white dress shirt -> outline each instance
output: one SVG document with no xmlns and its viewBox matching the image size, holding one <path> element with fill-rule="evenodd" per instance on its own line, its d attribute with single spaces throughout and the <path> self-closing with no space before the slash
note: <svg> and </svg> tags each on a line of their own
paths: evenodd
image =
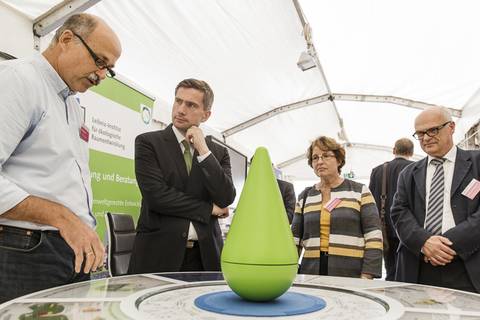
<svg viewBox="0 0 480 320">
<path fill-rule="evenodd" d="M 186 139 L 184 136 L 176 127 L 172 125 L 172 128 L 175 135 L 180 146 L 183 155 L 184 151 L 185 153 L 185 148 L 182 142 Z M 188 240 L 198 240 L 198 236 L 196 231 L 192 223 L 190 221 L 188 236 Z M 208 151 L 205 155 L 199 156 L 197 156 L 197 160 L 199 163 L 201 162 L 211 154 L 211 151 Z M 190 152 L 193 156 L 195 150 L 191 144 L 189 144 L 190 146 Z"/>
<path fill-rule="evenodd" d="M 84 222 L 94 228 L 96 223 L 92 213 L 92 193 L 89 166 L 88 143 L 80 138 L 80 129 L 84 121 L 84 113 L 77 99 L 47 60 L 39 53 L 30 58 L 7 61 L 0 63 L 0 126 L 1 130 L 0 141 L 0 224 L 40 230 L 55 229 L 54 227 L 30 222 L 2 218 L 1 214 L 14 207 L 30 195 L 47 199 L 59 203 L 72 211 Z"/>
<path fill-rule="evenodd" d="M 455 227 L 455 223 L 451 207 L 450 198 L 451 188 L 453 180 L 454 169 L 456 156 L 457 152 L 457 147 L 453 146 L 447 153 L 443 158 L 446 158 L 443 164 L 444 172 L 444 188 L 442 224 L 442 233 L 444 233 L 451 228 Z M 435 158 L 428 156 L 428 162 L 426 176 L 426 211 L 425 218 L 426 218 L 428 211 L 429 198 L 431 181 L 436 167 L 430 161 Z M 424 223 L 424 229 L 425 227 L 425 221 Z"/>
</svg>

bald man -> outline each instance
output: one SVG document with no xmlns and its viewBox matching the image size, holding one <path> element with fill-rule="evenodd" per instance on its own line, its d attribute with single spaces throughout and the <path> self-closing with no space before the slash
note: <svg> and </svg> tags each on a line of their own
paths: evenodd
<svg viewBox="0 0 480 320">
<path fill-rule="evenodd" d="M 58 30 L 51 44 L 44 52 L 25 59 L 0 62 L 0 126 L 2 132 L 0 142 L 0 303 L 31 292 L 51 287 L 89 279 L 89 273 L 96 270 L 103 262 L 104 248 L 94 229 L 96 222 L 92 212 L 92 194 L 88 161 L 88 129 L 84 124 L 84 114 L 74 95 L 100 83 L 107 75 L 114 76 L 113 68 L 121 53 L 121 46 L 119 40 L 110 27 L 100 18 L 86 14 L 72 15 Z"/>
<path fill-rule="evenodd" d="M 415 120 L 415 130 L 414 137 L 419 140 L 422 149 L 427 153 L 427 157 L 405 168 L 400 174 L 391 212 L 391 218 L 400 240 L 397 256 L 396 280 L 400 281 L 445 287 L 473 292 L 480 292 L 480 200 L 479 196 L 480 184 L 478 180 L 480 175 L 480 151 L 464 151 L 453 144 L 455 125 L 448 110 L 440 107 L 431 107 L 420 113 Z"/>
</svg>

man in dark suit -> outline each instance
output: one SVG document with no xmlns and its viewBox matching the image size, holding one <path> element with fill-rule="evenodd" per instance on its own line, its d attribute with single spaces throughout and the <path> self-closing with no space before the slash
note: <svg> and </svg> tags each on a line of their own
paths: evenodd
<svg viewBox="0 0 480 320">
<path fill-rule="evenodd" d="M 397 260 L 396 280 L 444 287 L 480 293 L 480 216 L 479 183 L 476 179 L 480 176 L 480 153 L 476 151 L 466 151 L 458 148 L 452 143 L 455 126 L 447 109 L 438 107 L 431 107 L 420 113 L 415 120 L 415 136 L 420 142 L 422 149 L 428 154 L 426 158 L 408 166 L 400 173 L 397 190 L 391 210 L 391 217 L 400 239 Z"/>
<path fill-rule="evenodd" d="M 290 224 L 292 223 L 295 206 L 296 200 L 293 184 L 289 182 L 283 180 L 277 179 L 277 181 L 283 201 L 288 218 Z"/>
<path fill-rule="evenodd" d="M 386 271 L 386 280 L 390 281 L 394 280 L 396 264 L 396 253 L 399 242 L 398 237 L 392 223 L 390 215 L 390 208 L 393 201 L 393 197 L 397 188 L 397 182 L 399 174 L 406 166 L 413 162 L 408 160 L 413 154 L 414 146 L 411 140 L 407 138 L 403 138 L 396 141 L 393 149 L 394 159 L 376 167 L 371 172 L 369 188 L 374 198 L 384 226 L 384 244 L 385 244 L 383 253 Z M 382 187 L 384 177 L 385 179 L 384 203 L 382 208 Z M 384 210 L 382 215 L 382 209 Z"/>
<path fill-rule="evenodd" d="M 139 273 L 173 271 L 220 271 L 219 257 L 223 246 L 222 234 L 217 219 L 228 216 L 228 207 L 235 199 L 235 191 L 231 176 L 230 158 L 226 148 L 213 142 L 209 136 L 205 138 L 199 125 L 210 117 L 213 100 L 213 92 L 206 82 L 194 79 L 186 79 L 179 83 L 175 90 L 175 99 L 172 111 L 172 123 L 166 129 L 142 134 L 137 137 L 135 143 L 135 170 L 142 197 L 142 203 L 133 252 L 130 260 L 129 273 Z"/>
</svg>

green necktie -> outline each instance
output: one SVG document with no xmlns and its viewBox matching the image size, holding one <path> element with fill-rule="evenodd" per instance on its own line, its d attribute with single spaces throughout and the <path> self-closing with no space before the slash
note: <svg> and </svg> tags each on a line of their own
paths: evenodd
<svg viewBox="0 0 480 320">
<path fill-rule="evenodd" d="M 187 140 L 183 140 L 182 143 L 185 149 L 183 155 L 185 162 L 187 170 L 187 174 L 189 174 L 191 170 L 192 164 L 192 155 L 190 150 L 190 146 Z"/>
</svg>

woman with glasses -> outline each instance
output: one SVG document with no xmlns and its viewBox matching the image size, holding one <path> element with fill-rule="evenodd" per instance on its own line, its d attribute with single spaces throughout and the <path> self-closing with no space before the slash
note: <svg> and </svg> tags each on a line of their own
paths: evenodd
<svg viewBox="0 0 480 320">
<path fill-rule="evenodd" d="M 308 163 L 320 179 L 314 186 L 308 187 L 300 194 L 292 224 L 292 231 L 299 250 L 306 249 L 301 263 L 299 273 L 354 277 L 370 279 L 381 276 L 382 256 L 383 243 L 379 215 L 373 198 L 368 188 L 363 184 L 344 178 L 340 175 L 341 169 L 345 163 L 345 149 L 332 138 L 321 136 L 312 142 L 307 151 Z"/>
</svg>

